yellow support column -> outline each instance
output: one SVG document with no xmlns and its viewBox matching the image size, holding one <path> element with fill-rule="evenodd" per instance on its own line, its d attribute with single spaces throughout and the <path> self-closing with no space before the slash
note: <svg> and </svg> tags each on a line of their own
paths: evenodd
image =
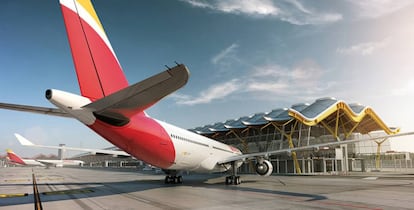
<svg viewBox="0 0 414 210">
<path fill-rule="evenodd" d="M 288 135 L 284 130 L 284 126 L 293 121 L 291 120 L 282 125 L 282 129 L 277 126 L 277 125 L 272 123 L 275 128 L 284 136 L 287 138 L 289 146 L 290 149 L 294 148 L 293 139 L 292 141 L 292 136 L 294 132 L 293 131 L 295 130 L 298 123 L 298 121 L 295 121 L 295 122 L 292 128 L 291 127 L 291 131 Z M 294 152 L 291 152 L 292 159 L 293 159 L 296 171 L 297 174 L 301 174 L 301 170 L 299 162 L 298 163 L 296 152 L 292 151 Z"/>
<path fill-rule="evenodd" d="M 293 151 L 292 153 L 291 151 L 291 155 L 295 165 L 296 172 L 297 174 L 301 174 L 301 170 L 299 162 L 298 163 L 296 152 Z M 289 145 L 289 148 L 294 148 L 292 137 L 293 136 L 289 135 L 287 137 Z"/>
<path fill-rule="evenodd" d="M 230 133 L 233 133 L 240 142 L 242 143 L 243 147 L 242 151 L 243 153 L 248 154 L 249 153 L 248 146 L 247 142 L 238 135 L 235 131 L 231 130 Z"/>
<path fill-rule="evenodd" d="M 374 141 L 377 143 L 377 147 L 376 160 L 376 169 L 379 170 L 380 168 L 380 160 L 381 144 L 387 140 L 388 138 L 383 139 L 385 140 L 379 141 Z"/>
<path fill-rule="evenodd" d="M 230 133 L 233 133 L 240 142 L 242 143 L 243 147 L 242 151 L 244 154 L 248 154 L 249 153 L 248 144 L 246 141 L 247 140 L 242 139 L 234 130 L 231 130 Z M 255 169 L 253 165 L 253 163 L 250 159 L 249 161 L 249 166 L 251 171 L 255 171 Z"/>
</svg>

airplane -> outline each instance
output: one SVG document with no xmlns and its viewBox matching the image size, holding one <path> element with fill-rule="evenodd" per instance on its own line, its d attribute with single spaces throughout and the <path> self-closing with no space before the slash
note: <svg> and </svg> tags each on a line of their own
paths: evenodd
<svg viewBox="0 0 414 210">
<path fill-rule="evenodd" d="M 7 154 L 7 158 L 11 163 L 16 164 L 30 166 L 43 166 L 45 165 L 33 159 L 23 159 L 17 155 L 10 149 L 6 149 Z"/>
<path fill-rule="evenodd" d="M 70 160 L 64 159 L 60 160 L 36 159 L 24 159 L 20 157 L 16 154 L 10 149 L 7 149 L 6 152 L 7 152 L 7 156 L 10 162 L 16 164 L 27 166 L 45 166 L 48 168 L 52 166 L 56 167 L 71 166 L 82 166 L 84 162 L 79 160 Z"/>
<path fill-rule="evenodd" d="M 55 89 L 46 90 L 45 97 L 58 108 L 53 108 L 1 103 L 0 108 L 75 118 L 114 145 L 136 158 L 157 167 L 162 169 L 166 174 L 165 183 L 182 183 L 181 171 L 208 172 L 224 172 L 229 171 L 231 175 L 225 177 L 225 184 L 239 185 L 241 181 L 236 170 L 247 160 L 256 159 L 256 173 L 262 176 L 269 176 L 273 170 L 273 166 L 267 158 L 271 155 L 307 149 L 315 149 L 318 145 L 305 147 L 248 154 L 244 154 L 238 149 L 234 147 L 150 117 L 145 111 L 160 100 L 183 86 L 188 82 L 189 72 L 185 64 L 179 64 L 162 72 L 135 84 L 129 85 L 117 58 L 93 6 L 90 0 L 60 0 L 60 2 L 81 94 L 79 95 Z M 340 144 L 351 143 L 346 141 L 333 143 Z"/>
<path fill-rule="evenodd" d="M 35 147 L 41 148 L 58 149 L 87 152 L 93 155 L 100 154 L 112 155 L 114 157 L 127 157 L 132 156 L 124 151 L 110 150 L 101 149 L 81 148 L 74 147 L 60 146 L 52 146 L 40 145 L 34 144 L 26 138 L 19 134 L 15 133 L 14 135 L 22 146 Z"/>
</svg>

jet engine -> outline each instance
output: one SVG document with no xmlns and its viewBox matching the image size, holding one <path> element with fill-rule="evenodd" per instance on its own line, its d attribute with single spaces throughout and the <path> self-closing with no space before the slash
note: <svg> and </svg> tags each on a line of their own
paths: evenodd
<svg viewBox="0 0 414 210">
<path fill-rule="evenodd" d="M 273 169 L 273 166 L 271 162 L 267 160 L 262 160 L 261 163 L 259 161 L 256 165 L 255 169 L 257 174 L 261 176 L 268 176 L 272 173 Z"/>
</svg>

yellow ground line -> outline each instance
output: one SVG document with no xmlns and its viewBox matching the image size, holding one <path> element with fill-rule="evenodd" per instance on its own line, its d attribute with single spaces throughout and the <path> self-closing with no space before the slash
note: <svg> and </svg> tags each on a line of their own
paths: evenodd
<svg viewBox="0 0 414 210">
<path fill-rule="evenodd" d="M 8 198 L 17 197 L 21 197 L 28 196 L 28 193 L 15 193 L 11 194 L 0 194 L 0 198 Z"/>
<path fill-rule="evenodd" d="M 36 180 L 35 175 L 36 174 L 32 173 L 33 184 L 33 188 L 34 202 L 35 210 L 43 210 L 41 202 L 40 197 L 38 190 L 37 184 Z"/>
</svg>

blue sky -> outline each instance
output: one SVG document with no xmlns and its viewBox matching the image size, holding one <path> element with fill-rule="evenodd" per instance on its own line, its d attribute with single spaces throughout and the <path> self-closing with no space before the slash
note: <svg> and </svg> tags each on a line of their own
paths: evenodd
<svg viewBox="0 0 414 210">
<path fill-rule="evenodd" d="M 388 126 L 400 126 L 403 131 L 414 131 L 414 120 L 412 114 L 414 103 L 414 58 L 414 5 L 412 1 L 370 0 L 323 1 L 279 0 L 213 0 L 209 1 L 195 0 L 162 0 L 120 1 L 92 1 L 130 83 L 136 83 L 165 69 L 164 65 L 173 66 L 175 61 L 187 64 L 192 76 L 186 86 L 149 109 L 148 113 L 155 118 L 186 128 L 190 128 L 260 112 L 264 112 L 302 102 L 311 103 L 321 97 L 334 97 L 349 103 L 358 102 L 372 107 Z M 1 102 L 53 107 L 44 97 L 44 90 L 53 88 L 75 93 L 79 92 L 62 17 L 58 1 L 5 0 L 0 3 L 0 59 L 1 67 L 0 98 Z M 2 122 L 0 128 L 0 151 L 9 148 L 28 156 L 40 153 L 57 153 L 52 150 L 36 150 L 20 147 L 12 134 L 17 132 L 38 143 L 52 145 L 65 143 L 69 146 L 100 148 L 111 145 L 75 120 L 4 110 L 0 110 Z M 392 148 L 401 151 L 414 151 L 414 138 L 392 140 Z"/>
</svg>

